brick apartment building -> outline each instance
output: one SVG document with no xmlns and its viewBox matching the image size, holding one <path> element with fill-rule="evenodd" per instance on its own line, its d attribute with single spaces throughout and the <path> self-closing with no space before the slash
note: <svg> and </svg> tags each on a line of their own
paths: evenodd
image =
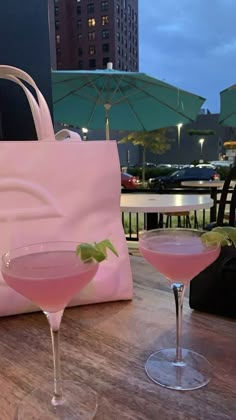
<svg viewBox="0 0 236 420">
<path fill-rule="evenodd" d="M 138 8 L 138 0 L 54 0 L 53 10 L 54 16 L 50 18 L 51 26 L 54 19 L 55 31 L 52 27 L 50 31 L 51 43 L 51 47 L 57 51 L 54 55 L 52 50 L 52 56 L 56 57 L 56 61 L 53 67 L 59 69 L 72 69 L 89 70 L 106 68 L 108 62 L 113 62 L 113 69 L 128 71 L 139 71 Z"/>
</svg>

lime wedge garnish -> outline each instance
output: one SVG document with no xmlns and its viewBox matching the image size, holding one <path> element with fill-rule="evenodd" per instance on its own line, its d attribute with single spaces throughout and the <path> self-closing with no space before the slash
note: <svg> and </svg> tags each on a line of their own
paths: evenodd
<svg viewBox="0 0 236 420">
<path fill-rule="evenodd" d="M 214 244 L 218 244 L 222 246 L 227 246 L 231 244 L 231 242 L 227 235 L 219 232 L 216 232 L 212 230 L 212 231 L 204 233 L 201 237 L 202 242 L 207 246 L 213 246 Z"/>
<path fill-rule="evenodd" d="M 118 254 L 115 248 L 111 242 L 109 242 L 111 241 L 107 239 L 97 243 L 82 243 L 77 246 L 76 251 L 76 255 L 77 255 L 82 259 L 80 260 L 89 262 L 93 261 L 97 262 L 101 262 L 106 259 L 107 259 L 108 255 L 107 252 L 108 248 L 114 255 L 118 256 Z"/>
<path fill-rule="evenodd" d="M 213 232 L 217 232 L 227 236 L 232 242 L 234 245 L 235 247 L 236 245 L 236 228 L 232 226 L 223 226 L 221 227 L 216 227 L 213 229 L 212 230 Z"/>
</svg>

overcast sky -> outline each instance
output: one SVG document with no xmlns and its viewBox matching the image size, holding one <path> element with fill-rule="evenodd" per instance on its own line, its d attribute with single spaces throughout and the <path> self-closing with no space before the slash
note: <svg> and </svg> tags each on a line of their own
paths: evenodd
<svg viewBox="0 0 236 420">
<path fill-rule="evenodd" d="M 220 91 L 236 83 L 236 0 L 139 0 L 139 24 L 140 66 L 139 70 L 181 88 L 200 95 L 207 99 L 203 107 L 208 109 L 212 112 L 220 112 Z"/>
</svg>

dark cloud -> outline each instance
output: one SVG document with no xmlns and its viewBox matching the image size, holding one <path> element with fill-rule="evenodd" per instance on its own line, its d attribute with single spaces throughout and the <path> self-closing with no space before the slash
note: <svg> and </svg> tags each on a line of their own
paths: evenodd
<svg viewBox="0 0 236 420">
<path fill-rule="evenodd" d="M 236 29 L 235 25 L 236 7 L 236 0 L 230 0 L 139 0 L 140 52 L 140 70 L 160 79 L 168 82 L 207 98 L 205 105 L 213 112 L 219 112 L 219 92 L 236 82 Z"/>
</svg>

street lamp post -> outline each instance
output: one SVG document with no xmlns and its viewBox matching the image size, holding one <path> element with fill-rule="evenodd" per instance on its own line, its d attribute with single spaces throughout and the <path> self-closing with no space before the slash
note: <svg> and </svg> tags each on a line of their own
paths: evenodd
<svg viewBox="0 0 236 420">
<path fill-rule="evenodd" d="M 203 145 L 205 141 L 205 140 L 206 139 L 202 138 L 198 140 L 200 141 L 199 142 L 201 150 L 201 157 L 202 159 L 203 151 Z"/>
<path fill-rule="evenodd" d="M 178 147 L 180 147 L 180 140 L 181 128 L 183 125 L 184 124 L 180 123 L 178 125 L 177 123 L 178 137 Z"/>
<path fill-rule="evenodd" d="M 83 139 L 83 140 L 87 140 L 87 137 L 88 129 L 84 127 L 82 127 Z"/>
</svg>

